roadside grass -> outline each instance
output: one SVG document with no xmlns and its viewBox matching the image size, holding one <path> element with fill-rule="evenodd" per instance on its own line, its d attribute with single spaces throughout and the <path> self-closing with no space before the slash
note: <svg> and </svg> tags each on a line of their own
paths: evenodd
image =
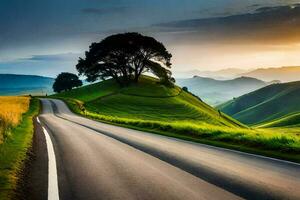
<svg viewBox="0 0 300 200">
<path fill-rule="evenodd" d="M 217 126 L 207 123 L 196 123 L 193 121 L 174 121 L 170 122 L 166 121 L 161 121 L 139 120 L 127 118 L 114 117 L 97 113 L 90 111 L 82 112 L 79 108 L 82 102 L 70 99 L 63 99 L 73 112 L 91 119 L 106 123 L 125 127 L 134 129 L 177 138 L 201 143 L 248 152 L 292 161 L 300 163 L 300 135 L 296 131 L 292 132 L 273 129 L 259 129 Z"/>
<path fill-rule="evenodd" d="M 300 162 L 300 136 L 296 133 L 290 133 L 269 129 L 251 128 L 244 125 L 222 113 L 221 116 L 217 111 L 189 93 L 182 91 L 177 87 L 173 88 L 165 88 L 149 78 L 144 78 L 141 84 L 123 88 L 116 89 L 108 95 L 99 95 L 94 99 L 84 97 L 89 94 L 83 92 L 85 87 L 80 88 L 80 93 L 76 93 L 76 89 L 72 91 L 72 96 L 68 93 L 58 94 L 53 97 L 64 99 L 73 112 L 103 122 L 131 128 L 184 139 L 244 151 L 259 154 Z M 108 84 L 103 82 L 92 85 L 94 87 Z"/>
<path fill-rule="evenodd" d="M 0 146 L 0 200 L 10 199 L 14 197 L 19 176 L 23 168 L 24 162 L 26 158 L 27 153 L 32 144 L 33 130 L 33 125 L 32 118 L 38 114 L 39 108 L 39 100 L 34 98 L 30 99 L 30 103 L 29 110 L 23 114 L 21 118 L 20 123 L 12 128 L 8 136 Z"/>
<path fill-rule="evenodd" d="M 29 97 L 0 97 L 0 144 L 8 137 L 12 128 L 15 127 L 21 120 L 23 112 L 24 113 L 28 110 L 29 106 L 29 101 L 30 101 Z"/>
</svg>

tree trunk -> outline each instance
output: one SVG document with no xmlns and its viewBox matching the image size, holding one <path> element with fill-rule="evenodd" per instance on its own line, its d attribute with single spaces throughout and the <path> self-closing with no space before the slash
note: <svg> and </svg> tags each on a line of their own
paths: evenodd
<svg viewBox="0 0 300 200">
<path fill-rule="evenodd" d="M 140 71 L 137 70 L 137 75 L 136 73 L 134 81 L 137 83 L 141 74 L 142 74 L 143 71 L 145 67 L 146 66 L 142 66 L 140 69 Z"/>
<path fill-rule="evenodd" d="M 137 83 L 138 81 L 139 76 L 138 75 L 138 67 L 135 67 L 134 74 L 134 82 Z"/>
<path fill-rule="evenodd" d="M 135 83 L 138 83 L 139 75 L 137 75 L 139 74 L 135 75 L 134 80 Z"/>
</svg>

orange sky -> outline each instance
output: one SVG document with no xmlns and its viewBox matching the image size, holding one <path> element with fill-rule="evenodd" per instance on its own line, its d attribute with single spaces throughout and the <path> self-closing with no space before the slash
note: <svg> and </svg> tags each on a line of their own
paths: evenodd
<svg viewBox="0 0 300 200">
<path fill-rule="evenodd" d="M 297 66 L 300 66 L 300 40 L 299 43 L 283 45 L 274 45 L 242 44 L 225 44 L 217 45 L 212 44 L 202 45 L 203 44 L 195 45 L 178 45 L 170 46 L 170 50 L 173 55 L 173 65 L 175 69 L 182 69 L 182 65 L 186 67 L 185 69 L 214 70 L 225 68 L 230 68 L 232 67 L 245 69 L 263 67 Z"/>
</svg>

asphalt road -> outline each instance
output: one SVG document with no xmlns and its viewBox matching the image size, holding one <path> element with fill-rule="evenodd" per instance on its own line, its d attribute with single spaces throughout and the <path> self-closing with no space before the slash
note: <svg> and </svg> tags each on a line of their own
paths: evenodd
<svg viewBox="0 0 300 200">
<path fill-rule="evenodd" d="M 56 100 L 42 99 L 42 112 L 38 118 L 40 130 L 46 129 L 44 134 L 48 134 L 54 148 L 54 160 L 57 167 L 53 171 L 53 159 L 49 153 L 49 143 L 44 145 L 48 147 L 49 172 L 48 191 L 55 191 L 55 180 L 57 180 L 57 187 L 59 199 L 86 199 L 90 200 L 97 199 L 140 199 L 144 200 L 151 199 L 157 200 L 162 199 L 223 199 L 300 199 L 300 165 L 294 163 L 247 154 L 190 142 L 115 126 L 93 121 L 73 114 L 62 101 Z M 45 139 L 40 141 L 46 143 Z M 54 200 L 55 195 L 51 195 Z"/>
</svg>

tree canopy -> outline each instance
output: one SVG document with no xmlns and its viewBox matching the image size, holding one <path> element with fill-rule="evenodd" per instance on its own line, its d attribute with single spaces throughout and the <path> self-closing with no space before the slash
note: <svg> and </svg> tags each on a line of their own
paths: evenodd
<svg viewBox="0 0 300 200">
<path fill-rule="evenodd" d="M 54 85 L 53 83 L 53 88 L 54 92 L 58 92 L 59 93 L 63 91 L 67 91 L 73 89 L 73 88 L 82 86 L 82 82 L 78 77 L 76 74 L 68 73 L 69 72 L 64 72 L 60 74 L 59 74 L 55 80 Z"/>
<path fill-rule="evenodd" d="M 125 86 L 132 82 L 138 82 L 139 78 L 143 73 L 148 72 L 152 73 L 160 79 L 164 83 L 170 83 L 174 82 L 170 69 L 171 67 L 171 59 L 172 55 L 167 51 L 163 44 L 151 37 L 145 36 L 138 33 L 123 33 L 109 36 L 100 42 L 91 44 L 88 51 L 85 52 L 85 59 L 80 58 L 76 67 L 80 75 L 85 75 L 88 81 L 92 82 L 100 79 L 104 80 L 108 78 L 114 78 L 121 86 Z"/>
</svg>

